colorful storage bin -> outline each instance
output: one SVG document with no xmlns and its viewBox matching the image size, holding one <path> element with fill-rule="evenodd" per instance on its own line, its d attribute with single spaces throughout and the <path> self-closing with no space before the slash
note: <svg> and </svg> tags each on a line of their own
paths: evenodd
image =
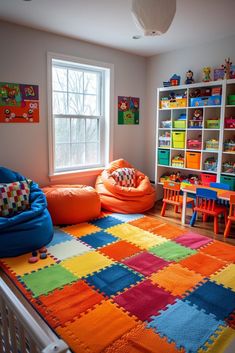
<svg viewBox="0 0 235 353">
<path fill-rule="evenodd" d="M 219 148 L 219 141 L 214 139 L 212 139 L 207 141 L 206 141 L 205 145 L 205 149 L 208 150 L 212 151 L 216 150 L 216 152 Z"/>
<path fill-rule="evenodd" d="M 213 96 L 200 97 L 192 98 L 190 100 L 190 106 L 194 107 L 201 106 L 219 105 L 221 104 L 221 96 L 219 95 L 215 95 Z"/>
<path fill-rule="evenodd" d="M 228 105 L 235 105 L 235 95 L 229 95 L 228 98 Z"/>
<path fill-rule="evenodd" d="M 231 189 L 231 190 L 235 191 L 235 177 L 231 176 L 227 176 L 221 175 L 221 177 L 220 182 L 223 183 L 230 185 Z"/>
<path fill-rule="evenodd" d="M 226 152 L 230 152 L 235 153 L 235 140 L 231 139 L 232 140 L 226 140 L 224 143 L 224 151 Z"/>
<path fill-rule="evenodd" d="M 206 120 L 206 128 L 211 129 L 219 129 L 220 127 L 220 120 L 218 119 L 210 119 Z"/>
<path fill-rule="evenodd" d="M 211 181 L 212 182 L 216 182 L 216 175 L 204 173 L 201 173 L 201 179 L 202 185 L 206 186 L 210 186 Z"/>
<path fill-rule="evenodd" d="M 227 162 L 224 162 L 222 166 L 222 170 L 224 173 L 228 173 L 235 174 L 235 162 L 229 161 L 225 161 Z"/>
<path fill-rule="evenodd" d="M 178 155 L 173 158 L 172 159 L 171 165 L 174 167 L 183 168 L 184 166 L 184 157 L 182 155 Z"/>
<path fill-rule="evenodd" d="M 166 132 L 162 133 L 159 137 L 159 147 L 164 148 L 170 148 L 171 142 L 171 136 L 170 132 Z"/>
<path fill-rule="evenodd" d="M 225 117 L 225 128 L 233 128 L 234 130 L 235 126 L 235 117 Z"/>
<path fill-rule="evenodd" d="M 182 132 L 178 131 L 176 132 L 172 132 L 172 146 L 173 148 L 177 148 L 184 149 L 185 145 L 185 132 Z"/>
<path fill-rule="evenodd" d="M 163 109 L 175 108 L 186 107 L 187 105 L 187 98 L 176 98 L 175 101 L 172 101 L 168 99 L 162 99 L 160 102 L 160 108 Z"/>
<path fill-rule="evenodd" d="M 196 169 L 200 169 L 200 163 L 201 157 L 201 153 L 197 152 L 186 152 L 186 168 Z"/>
<path fill-rule="evenodd" d="M 163 165 L 169 165 L 169 163 L 170 151 L 168 150 L 164 150 L 158 149 L 158 164 Z"/>
<path fill-rule="evenodd" d="M 197 150 L 201 150 L 202 148 L 202 142 L 198 140 L 187 140 L 187 147 L 188 149 Z"/>
<path fill-rule="evenodd" d="M 174 128 L 182 128 L 182 129 L 186 128 L 186 120 L 175 120 L 173 123 Z"/>
</svg>

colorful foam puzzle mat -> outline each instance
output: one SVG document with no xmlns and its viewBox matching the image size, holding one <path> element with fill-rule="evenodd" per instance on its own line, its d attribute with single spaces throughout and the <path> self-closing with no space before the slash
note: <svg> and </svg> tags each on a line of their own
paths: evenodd
<svg viewBox="0 0 235 353">
<path fill-rule="evenodd" d="M 34 263 L 28 263 L 29 254 L 11 258 L 0 259 L 0 266 L 54 332 L 67 343 L 72 351 L 78 353 L 154 353 L 222 353 L 235 338 L 235 247 L 226 243 L 211 239 L 190 230 L 167 223 L 163 220 L 140 214 L 127 215 L 115 213 L 102 213 L 100 218 L 84 223 L 55 229 L 54 237 L 47 247 L 47 258 Z"/>
</svg>

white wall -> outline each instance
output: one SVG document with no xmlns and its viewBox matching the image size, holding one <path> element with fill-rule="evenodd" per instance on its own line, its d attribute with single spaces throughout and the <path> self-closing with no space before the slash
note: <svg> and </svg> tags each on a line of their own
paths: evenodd
<svg viewBox="0 0 235 353">
<path fill-rule="evenodd" d="M 146 58 L 116 50 L 36 30 L 0 21 L 1 44 L 0 53 L 0 81 L 33 84 L 39 84 L 40 106 L 40 124 L 0 124 L 0 164 L 18 171 L 38 182 L 42 185 L 48 184 L 48 152 L 47 117 L 47 55 L 48 51 L 114 64 L 114 99 L 115 103 L 114 112 L 114 144 L 113 155 L 114 159 L 124 158 L 141 170 L 144 170 L 144 155 L 143 142 L 144 138 L 145 98 Z M 117 95 L 140 97 L 140 125 L 125 126 L 117 125 Z M 84 184 L 93 184 L 95 177 L 89 178 L 82 178 L 68 181 Z"/>
<path fill-rule="evenodd" d="M 190 68 L 194 73 L 195 82 L 201 82 L 202 78 L 202 68 L 205 66 L 210 66 L 213 68 L 220 67 L 220 65 L 224 63 L 225 58 L 230 57 L 235 65 L 235 37 L 232 37 L 216 41 L 200 46 L 187 48 L 187 49 L 175 51 L 151 57 L 147 59 L 147 75 L 146 80 L 147 84 L 146 89 L 147 94 L 146 103 L 147 123 L 145 129 L 145 142 L 146 162 L 145 171 L 153 181 L 154 179 L 154 166 L 156 153 L 155 144 L 155 135 L 157 100 L 157 87 L 163 87 L 163 81 L 167 81 L 174 73 L 181 75 L 181 83 L 183 84 L 185 80 L 185 74 Z"/>
</svg>

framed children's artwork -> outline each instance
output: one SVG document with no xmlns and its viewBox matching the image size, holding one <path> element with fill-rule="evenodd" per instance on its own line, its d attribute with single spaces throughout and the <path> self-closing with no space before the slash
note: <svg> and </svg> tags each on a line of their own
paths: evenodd
<svg viewBox="0 0 235 353">
<path fill-rule="evenodd" d="M 0 123 L 35 123 L 39 122 L 39 85 L 24 84 L 0 82 Z"/>
<path fill-rule="evenodd" d="M 139 104 L 140 99 L 135 97 L 118 96 L 118 124 L 125 125 L 135 125 L 139 124 Z"/>
</svg>

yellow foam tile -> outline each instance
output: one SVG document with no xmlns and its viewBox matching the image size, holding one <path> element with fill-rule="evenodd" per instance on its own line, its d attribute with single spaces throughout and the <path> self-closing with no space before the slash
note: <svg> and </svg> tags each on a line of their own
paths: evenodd
<svg viewBox="0 0 235 353">
<path fill-rule="evenodd" d="M 231 343 L 235 338 L 235 332 L 232 328 L 228 327 L 226 327 L 218 336 L 214 341 L 212 340 L 213 343 L 211 344 L 206 344 L 206 349 L 199 349 L 198 353 L 215 353 L 224 352 L 225 350 Z M 232 352 L 232 350 L 229 351 Z"/>
<path fill-rule="evenodd" d="M 97 232 L 101 230 L 102 229 L 94 225 L 85 222 L 83 223 L 78 224 L 70 226 L 68 226 L 60 229 L 63 231 L 78 238 L 88 234 L 91 234 Z"/>
<path fill-rule="evenodd" d="M 112 264 L 114 262 L 113 261 L 97 252 L 93 251 L 81 255 L 76 257 L 71 258 L 62 262 L 59 264 L 74 274 L 80 277 L 85 276 L 99 270 Z"/>
<path fill-rule="evenodd" d="M 28 261 L 31 256 L 32 258 L 32 253 L 28 253 L 23 255 L 15 257 L 9 258 L 4 258 L 0 260 L 4 263 L 5 267 L 6 266 L 13 272 L 17 275 L 21 276 L 27 273 L 29 273 L 33 271 L 37 271 L 37 270 L 56 263 L 56 261 L 49 256 L 48 255 L 46 259 L 39 259 L 39 261 L 35 263 L 29 263 Z"/>
<path fill-rule="evenodd" d="M 214 281 L 228 288 L 231 288 L 234 292 L 235 290 L 235 264 L 230 264 L 224 269 L 218 273 L 211 276 L 210 278 Z"/>
</svg>

